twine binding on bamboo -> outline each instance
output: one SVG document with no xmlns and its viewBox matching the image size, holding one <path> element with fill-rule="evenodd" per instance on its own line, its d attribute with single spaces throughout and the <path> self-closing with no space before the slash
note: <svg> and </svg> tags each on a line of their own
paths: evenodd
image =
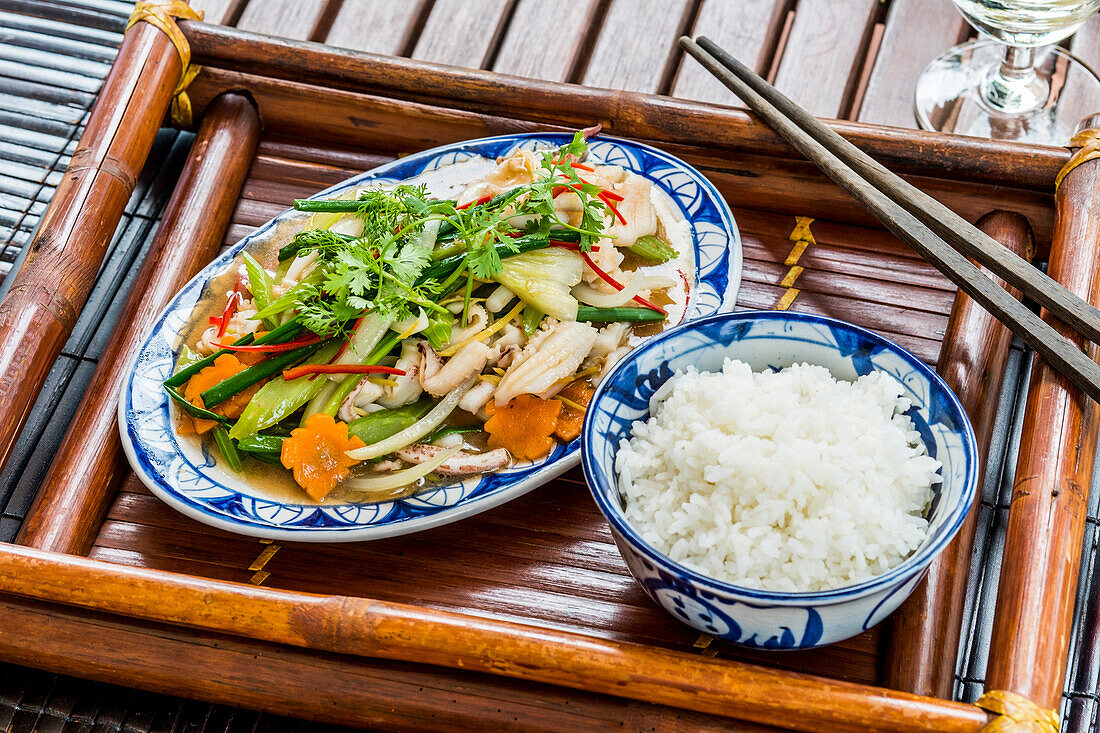
<svg viewBox="0 0 1100 733">
<path fill-rule="evenodd" d="M 1055 711 L 1043 708 L 1021 695 L 1010 691 L 997 690 L 986 692 L 974 705 L 997 716 L 983 727 L 979 733 L 1059 733 L 1059 720 Z"/>
<path fill-rule="evenodd" d="M 1055 181 L 1055 187 L 1056 191 L 1066 176 L 1078 166 L 1091 160 L 1100 159 L 1100 129 L 1085 129 L 1077 133 L 1066 147 L 1072 149 L 1076 147 L 1077 151 L 1059 172 Z"/>
<path fill-rule="evenodd" d="M 192 108 L 186 89 L 197 75 L 201 67 L 190 65 L 191 49 L 188 41 L 174 19 L 203 20 L 204 12 L 190 7 L 185 0 L 142 0 L 137 2 L 126 26 L 127 30 L 140 21 L 146 21 L 167 35 L 175 47 L 180 57 L 182 68 L 181 75 L 174 92 L 170 110 L 170 116 L 173 123 L 181 127 L 190 127 L 192 123 Z"/>
</svg>

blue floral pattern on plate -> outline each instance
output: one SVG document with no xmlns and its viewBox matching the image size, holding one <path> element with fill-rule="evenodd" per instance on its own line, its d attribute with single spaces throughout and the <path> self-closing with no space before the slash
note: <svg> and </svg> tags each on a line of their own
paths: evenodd
<svg viewBox="0 0 1100 733">
<path fill-rule="evenodd" d="M 972 427 L 956 397 L 932 369 L 898 345 L 864 329 L 834 319 L 787 312 L 742 312 L 710 316 L 665 331 L 635 349 L 614 367 L 597 389 L 588 410 L 583 431 L 583 464 L 585 476 L 596 502 L 609 521 L 613 537 L 631 573 L 653 599 L 675 617 L 701 631 L 748 647 L 772 649 L 803 649 L 833 643 L 865 631 L 893 612 L 910 594 L 931 563 L 958 531 L 974 498 L 978 473 L 978 456 Z M 836 378 L 851 380 L 875 370 L 887 372 L 901 384 L 912 404 L 909 412 L 930 454 L 942 462 L 942 483 L 934 485 L 928 537 L 915 553 L 888 573 L 848 587 L 815 593 L 781 593 L 745 588 L 711 579 L 668 558 L 641 538 L 626 522 L 613 466 L 620 441 L 629 437 L 633 422 L 648 418 L 650 397 L 676 372 L 692 365 L 702 371 L 718 371 L 727 357 L 740 359 L 759 371 L 805 362 L 826 366 Z"/>
<path fill-rule="evenodd" d="M 298 541 L 359 541 L 403 534 L 445 524 L 493 507 L 524 494 L 579 463 L 579 440 L 558 447 L 542 461 L 436 488 L 399 501 L 359 504 L 312 505 L 273 500 L 252 488 L 243 478 L 222 466 L 219 457 L 192 440 L 181 440 L 173 430 L 172 410 L 160 383 L 172 373 L 184 328 L 210 277 L 224 270 L 240 251 L 294 213 L 289 211 L 261 227 L 211 263 L 172 300 L 141 347 L 119 398 L 119 422 L 124 448 L 137 475 L 159 497 L 188 516 L 223 529 L 249 535 Z M 600 136 L 589 144 L 594 160 L 620 165 L 649 179 L 667 194 L 690 224 L 696 271 L 685 320 L 733 309 L 741 276 L 742 253 L 740 237 L 731 211 L 713 185 L 691 166 L 662 151 L 640 143 Z M 476 156 L 505 157 L 517 149 L 562 145 L 572 138 L 567 134 L 538 133 L 493 137 L 454 144 L 411 155 L 346 180 L 314 196 L 323 199 L 363 184 L 400 181 Z"/>
</svg>

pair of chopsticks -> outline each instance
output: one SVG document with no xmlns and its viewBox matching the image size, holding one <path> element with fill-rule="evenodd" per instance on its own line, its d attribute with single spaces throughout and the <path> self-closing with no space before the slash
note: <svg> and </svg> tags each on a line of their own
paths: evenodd
<svg viewBox="0 0 1100 733">
<path fill-rule="evenodd" d="M 1100 311 L 1043 273 L 930 196 L 901 179 L 818 120 L 704 36 L 695 41 L 682 36 L 680 46 L 737 95 L 770 126 L 839 185 L 869 209 L 894 234 L 911 247 L 1045 359 L 1056 370 L 1094 400 L 1100 402 L 1100 367 L 1074 344 L 978 269 L 967 257 L 978 262 L 1045 308 L 1053 315 L 1093 343 L 1100 343 Z"/>
</svg>

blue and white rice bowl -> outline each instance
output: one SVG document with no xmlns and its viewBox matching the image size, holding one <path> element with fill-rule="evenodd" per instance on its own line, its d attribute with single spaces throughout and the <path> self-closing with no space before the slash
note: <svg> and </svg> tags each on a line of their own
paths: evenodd
<svg viewBox="0 0 1100 733">
<path fill-rule="evenodd" d="M 910 595 L 929 566 L 959 530 L 975 497 L 980 462 L 972 427 L 958 399 L 932 369 L 903 348 L 870 331 L 834 319 L 787 312 L 762 311 L 719 314 L 680 325 L 650 339 L 621 360 L 598 386 L 588 409 L 582 435 L 582 462 L 586 479 L 599 508 L 608 519 L 616 543 L 630 571 L 652 599 L 678 619 L 700 631 L 746 647 L 774 649 L 806 649 L 833 643 L 856 635 L 882 621 Z M 704 576 L 658 551 L 626 520 L 615 469 L 615 457 L 621 441 L 629 438 L 635 421 L 648 419 L 650 398 L 678 370 L 720 371 L 726 358 L 738 359 L 758 371 L 781 369 L 802 362 L 824 366 L 837 379 L 850 381 L 877 370 L 893 375 L 913 404 L 908 412 L 930 456 L 941 462 L 941 483 L 933 484 L 927 537 L 912 555 L 881 575 L 837 589 L 811 592 L 779 592 L 743 587 Z"/>
</svg>

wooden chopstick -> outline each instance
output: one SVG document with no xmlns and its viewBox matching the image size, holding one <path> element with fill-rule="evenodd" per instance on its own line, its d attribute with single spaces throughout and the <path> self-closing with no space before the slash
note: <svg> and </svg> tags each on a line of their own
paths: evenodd
<svg viewBox="0 0 1100 733">
<path fill-rule="evenodd" d="M 867 207 L 896 236 L 904 241 L 1044 358 L 1055 369 L 1094 400 L 1100 402 L 1100 367 L 1083 353 L 1080 348 L 982 273 L 964 254 L 953 247 L 900 202 L 886 195 L 883 189 L 894 191 L 910 186 L 845 141 L 788 99 L 761 78 L 704 38 L 698 44 L 683 36 L 680 45 L 737 95 L 762 119 L 834 181 Z M 987 247 L 976 249 L 984 259 L 976 258 L 1004 279 L 1028 293 L 1041 289 L 1053 303 L 1055 289 L 1035 285 L 1034 275 L 1042 275 L 1020 258 L 1016 258 L 1031 272 L 1025 274 L 994 265 L 986 260 L 991 257 L 999 265 L 1009 260 L 1010 253 L 992 239 L 987 238 L 995 249 L 993 258 Z M 1059 299 L 1058 310 L 1035 297 L 1071 326 L 1091 321 L 1084 306 L 1094 311 L 1093 307 L 1058 285 L 1070 297 Z M 879 183 L 864 177 L 821 141 L 834 135 L 840 143 L 832 146 L 850 159 L 846 148 L 850 147 L 866 159 L 858 168 L 866 170 L 876 169 Z M 927 205 L 924 198 L 950 213 L 946 208 L 913 188 L 921 198 L 909 193 L 903 198 L 920 208 Z M 964 227 L 985 236 L 960 217 L 955 217 Z M 782 103 L 793 114 L 789 117 L 772 100 Z M 720 52 L 720 58 L 702 47 L 701 42 Z M 967 236 L 968 247 L 978 239 Z M 1025 279 L 1031 285 L 1026 289 L 1020 279 Z M 766 90 L 768 97 L 763 96 L 757 89 Z M 1082 329 L 1082 335 L 1096 340 Z"/>
<path fill-rule="evenodd" d="M 943 204 L 905 181 L 814 117 L 707 38 L 699 37 L 698 45 L 820 144 L 914 216 L 956 250 L 981 264 L 1029 297 L 1092 342 L 1100 343 L 1100 310 L 1088 303 L 1056 281 L 1048 277 L 1018 255 L 1003 246 Z M 680 44 L 697 58 L 688 45 L 691 41 L 685 38 Z"/>
</svg>

